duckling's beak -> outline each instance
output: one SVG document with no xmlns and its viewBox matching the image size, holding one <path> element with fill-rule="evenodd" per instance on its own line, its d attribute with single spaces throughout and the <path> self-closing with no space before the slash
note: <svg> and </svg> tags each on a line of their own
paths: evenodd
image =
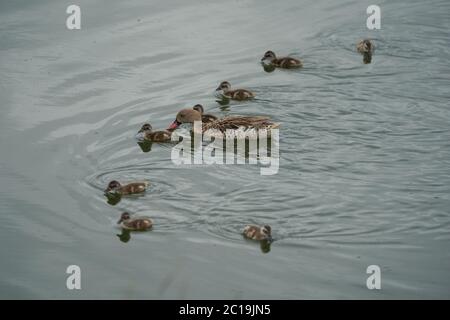
<svg viewBox="0 0 450 320">
<path fill-rule="evenodd" d="M 222 90 L 220 86 L 218 87 L 217 87 L 215 91 L 221 91 Z"/>
<path fill-rule="evenodd" d="M 117 222 L 117 224 L 121 224 L 119 223 L 123 222 L 123 218 L 121 217 Z"/>
<path fill-rule="evenodd" d="M 168 127 L 167 131 L 168 130 L 175 130 L 177 128 L 182 124 L 176 120 Z"/>
</svg>

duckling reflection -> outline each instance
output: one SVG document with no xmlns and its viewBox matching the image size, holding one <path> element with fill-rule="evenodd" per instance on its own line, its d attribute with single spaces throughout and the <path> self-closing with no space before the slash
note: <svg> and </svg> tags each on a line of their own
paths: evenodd
<svg viewBox="0 0 450 320">
<path fill-rule="evenodd" d="M 108 193 L 104 192 L 106 193 L 104 194 L 107 199 L 107 203 L 113 206 L 117 204 L 121 201 L 122 195 L 117 193 Z"/>
<path fill-rule="evenodd" d="M 261 240 L 260 243 L 260 248 L 263 254 L 264 253 L 269 253 L 271 249 L 271 245 L 273 241 L 274 240 L 269 240 L 265 239 L 267 240 Z"/>
<path fill-rule="evenodd" d="M 276 66 L 272 64 L 269 63 L 269 64 L 262 63 L 261 65 L 262 65 L 264 71 L 268 73 L 269 73 L 273 72 L 276 68 Z"/>
<path fill-rule="evenodd" d="M 121 232 L 121 234 L 116 234 L 120 241 L 126 243 L 131 239 L 131 231 L 127 229 L 122 229 Z"/>
<path fill-rule="evenodd" d="M 152 149 L 153 142 L 149 141 L 145 140 L 147 141 L 138 141 L 137 143 L 143 152 L 146 153 L 150 152 Z"/>
</svg>

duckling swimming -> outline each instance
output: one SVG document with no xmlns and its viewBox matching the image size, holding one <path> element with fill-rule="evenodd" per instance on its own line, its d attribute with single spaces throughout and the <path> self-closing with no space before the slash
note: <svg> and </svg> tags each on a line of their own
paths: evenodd
<svg viewBox="0 0 450 320">
<path fill-rule="evenodd" d="M 124 229 L 130 230 L 133 231 L 145 231 L 151 228 L 152 228 L 153 224 L 152 220 L 150 218 L 146 217 L 136 217 L 132 218 L 130 214 L 127 212 L 123 212 L 117 224 L 118 224 Z"/>
<path fill-rule="evenodd" d="M 108 184 L 108 186 L 105 191 L 106 194 L 114 194 L 127 195 L 140 193 L 145 192 L 146 188 L 149 184 L 148 182 L 135 182 L 127 184 L 122 186 L 118 181 L 114 180 Z"/>
<path fill-rule="evenodd" d="M 364 64 L 368 64 L 371 63 L 372 57 L 374 50 L 374 44 L 369 39 L 365 39 L 360 41 L 359 41 L 356 46 L 358 52 L 363 55 L 363 60 Z"/>
<path fill-rule="evenodd" d="M 248 90 L 244 89 L 237 89 L 231 90 L 231 84 L 227 81 L 225 81 L 221 83 L 220 84 L 216 90 L 216 96 L 220 97 L 221 96 L 230 99 L 240 101 L 247 100 L 251 99 L 255 97 L 254 93 Z"/>
<path fill-rule="evenodd" d="M 217 117 L 213 115 L 209 114 L 204 114 L 204 110 L 202 105 L 198 104 L 196 104 L 193 108 L 193 109 L 201 114 L 201 118 L 203 123 L 213 122 L 213 121 L 217 120 Z"/>
<path fill-rule="evenodd" d="M 271 227 L 267 225 L 262 226 L 248 225 L 244 228 L 243 233 L 244 237 L 253 240 L 263 241 L 264 240 L 270 241 L 272 240 L 271 233 Z"/>
<path fill-rule="evenodd" d="M 263 65 L 270 65 L 281 68 L 289 69 L 302 67 L 302 62 L 296 58 L 288 57 L 277 58 L 274 52 L 272 51 L 267 51 L 264 55 L 261 61 Z"/>
<path fill-rule="evenodd" d="M 145 140 L 153 142 L 166 142 L 171 140 L 171 132 L 167 131 L 152 131 L 152 127 L 149 123 L 145 123 L 138 132 L 136 136 L 137 140 Z"/>
</svg>

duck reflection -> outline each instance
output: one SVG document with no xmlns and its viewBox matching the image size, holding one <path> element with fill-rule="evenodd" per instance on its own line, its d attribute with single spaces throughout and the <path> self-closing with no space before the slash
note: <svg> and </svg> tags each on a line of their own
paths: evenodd
<svg viewBox="0 0 450 320">
<path fill-rule="evenodd" d="M 261 241 L 260 242 L 260 248 L 262 252 L 262 253 L 266 253 L 270 252 L 271 248 L 271 243 L 272 245 L 273 240 L 263 240 Z"/>
<path fill-rule="evenodd" d="M 120 241 L 126 243 L 131 239 L 131 231 L 127 229 L 122 229 L 121 232 L 121 234 L 116 234 Z"/>
<path fill-rule="evenodd" d="M 137 143 L 143 152 L 146 153 L 150 152 L 152 149 L 153 142 L 149 141 L 138 141 Z"/>
<path fill-rule="evenodd" d="M 264 71 L 268 73 L 269 73 L 273 72 L 276 68 L 276 66 L 272 64 L 261 63 L 262 66 Z"/>
<path fill-rule="evenodd" d="M 105 192 L 104 194 L 107 199 L 107 203 L 113 206 L 114 206 L 120 202 L 122 197 L 122 195 L 117 193 L 109 193 Z"/>
</svg>

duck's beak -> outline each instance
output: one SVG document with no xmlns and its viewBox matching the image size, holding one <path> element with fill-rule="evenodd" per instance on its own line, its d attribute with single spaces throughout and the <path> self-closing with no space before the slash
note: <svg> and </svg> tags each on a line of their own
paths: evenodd
<svg viewBox="0 0 450 320">
<path fill-rule="evenodd" d="M 117 224 L 121 224 L 119 223 L 123 222 L 123 218 L 121 217 L 117 222 Z"/>
<path fill-rule="evenodd" d="M 175 130 L 181 123 L 176 120 L 168 127 L 167 131 L 168 130 Z"/>
</svg>

